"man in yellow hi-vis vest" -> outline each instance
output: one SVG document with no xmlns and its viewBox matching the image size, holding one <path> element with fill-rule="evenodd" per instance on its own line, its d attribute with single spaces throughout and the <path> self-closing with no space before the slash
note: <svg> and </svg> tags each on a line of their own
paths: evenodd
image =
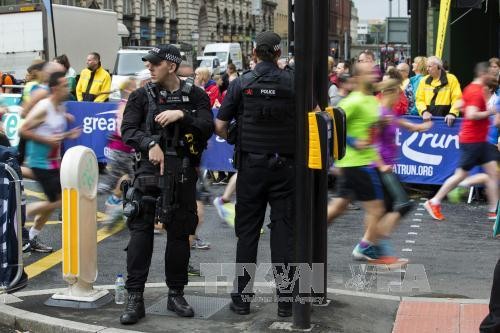
<svg viewBox="0 0 500 333">
<path fill-rule="evenodd" d="M 81 71 L 80 77 L 76 89 L 77 99 L 78 101 L 99 102 L 104 102 L 108 100 L 111 84 L 111 75 L 101 66 L 100 55 L 95 52 L 90 52 L 86 60 L 87 67 Z"/>
<path fill-rule="evenodd" d="M 444 117 L 448 126 L 452 126 L 455 118 L 459 116 L 459 110 L 455 107 L 456 102 L 460 100 L 462 95 L 460 85 L 457 79 L 453 74 L 447 73 L 443 67 L 442 61 L 438 57 L 432 56 L 427 59 L 427 69 L 429 74 L 422 79 L 416 93 L 416 105 L 418 112 L 424 120 L 429 120 L 434 116 L 439 116 Z"/>
</svg>

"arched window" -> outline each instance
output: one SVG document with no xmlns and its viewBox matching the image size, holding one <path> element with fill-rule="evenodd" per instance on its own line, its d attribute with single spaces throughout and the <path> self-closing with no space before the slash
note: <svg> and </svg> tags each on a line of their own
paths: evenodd
<svg viewBox="0 0 500 333">
<path fill-rule="evenodd" d="M 141 0 L 140 7 L 140 16 L 144 17 L 148 17 L 149 15 L 148 5 L 147 0 Z"/>
<path fill-rule="evenodd" d="M 123 14 L 126 15 L 132 15 L 133 13 L 133 11 L 132 0 L 124 0 L 123 9 Z"/>
<path fill-rule="evenodd" d="M 177 20 L 177 5 L 176 1 L 172 1 L 170 8 L 170 20 Z"/>
<path fill-rule="evenodd" d="M 157 0 L 156 13 L 156 18 L 164 18 L 164 4 L 163 0 Z"/>
<path fill-rule="evenodd" d="M 173 44 L 177 43 L 178 39 L 178 30 L 177 23 L 178 25 L 177 15 L 177 11 L 178 9 L 177 4 L 175 0 L 172 0 L 170 7 L 170 19 L 169 23 L 170 37 L 170 43 L 174 43 Z"/>
<path fill-rule="evenodd" d="M 60 0 L 59 3 L 59 4 L 64 5 L 70 6 L 74 6 L 76 5 L 75 0 Z"/>
<path fill-rule="evenodd" d="M 114 9 L 114 0 L 103 0 L 103 9 L 108 10 L 109 10 L 113 11 Z"/>
</svg>

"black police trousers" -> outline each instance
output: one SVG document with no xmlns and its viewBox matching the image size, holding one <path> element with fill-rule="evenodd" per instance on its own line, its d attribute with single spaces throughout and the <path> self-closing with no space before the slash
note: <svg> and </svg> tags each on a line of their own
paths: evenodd
<svg viewBox="0 0 500 333">
<path fill-rule="evenodd" d="M 494 273 L 493 282 L 490 299 L 489 308 L 489 313 L 484 319 L 480 325 L 479 329 L 480 333 L 500 333 L 500 258 L 495 266 Z"/>
<path fill-rule="evenodd" d="M 237 272 L 234 283 L 233 299 L 239 297 L 243 294 L 252 294 L 253 280 L 245 269 L 243 277 L 238 275 L 239 264 L 256 263 L 260 232 L 264 222 L 268 202 L 271 208 L 269 229 L 271 233 L 271 259 L 273 264 L 282 264 L 286 265 L 292 262 L 293 250 L 293 224 L 295 176 L 293 159 L 260 154 L 242 153 L 238 171 L 236 190 L 236 206 L 235 229 L 237 240 L 236 260 Z M 277 266 L 277 270 L 272 269 L 274 273 L 282 274 L 282 270 Z"/>
<path fill-rule="evenodd" d="M 198 221 L 196 201 L 196 190 L 197 174 L 195 168 L 188 168 L 184 182 L 177 184 L 177 195 L 179 207 L 175 212 L 173 222 L 165 227 L 167 231 L 167 243 L 164 260 L 166 281 L 167 287 L 182 289 L 188 282 L 188 275 L 187 268 L 189 263 L 190 253 L 189 235 L 194 234 Z M 130 231 L 130 238 L 127 249 L 127 273 L 126 290 L 131 291 L 139 291 L 143 292 L 148 275 L 153 251 L 155 211 L 155 204 L 143 201 L 139 214 L 135 217 L 127 219 L 127 224 Z M 133 186 L 144 195 L 156 197 L 160 195 L 159 187 L 141 185 L 136 178 Z"/>
</svg>

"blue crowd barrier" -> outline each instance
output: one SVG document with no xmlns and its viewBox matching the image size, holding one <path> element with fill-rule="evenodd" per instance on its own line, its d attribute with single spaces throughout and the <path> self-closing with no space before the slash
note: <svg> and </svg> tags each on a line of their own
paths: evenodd
<svg viewBox="0 0 500 333">
<path fill-rule="evenodd" d="M 81 135 L 76 139 L 68 139 L 64 141 L 63 146 L 65 151 L 74 146 L 81 145 L 91 148 L 94 152 L 99 162 L 106 162 L 106 147 L 109 135 L 113 133 L 116 129 L 116 121 L 117 103 L 105 103 L 77 102 L 71 101 L 66 103 L 67 111 L 73 115 L 76 120 L 69 125 L 72 127 L 80 126 L 82 130 Z"/>
<path fill-rule="evenodd" d="M 434 125 L 428 132 L 417 132 L 411 133 L 403 129 L 397 129 L 396 144 L 399 150 L 399 158 L 393 170 L 404 183 L 434 184 L 441 184 L 453 173 L 457 166 L 460 158 L 458 133 L 462 120 L 458 117 L 452 127 L 447 126 L 443 118 L 433 117 Z M 109 134 L 116 129 L 115 115 L 117 110 L 117 104 L 111 103 L 67 102 L 67 109 L 75 118 L 75 122 L 70 127 L 81 126 L 83 135 L 74 140 L 64 140 L 64 150 L 77 145 L 83 145 L 92 149 L 96 154 L 98 160 L 102 162 L 106 161 L 106 146 Z M 232 165 L 233 151 L 233 146 L 229 144 L 219 136 L 213 135 L 209 141 L 207 149 L 203 155 L 201 164 L 203 168 L 210 170 L 235 171 Z M 19 126 L 19 121 L 6 121 L 13 126 L 7 126 L 7 133 L 12 142 L 12 136 L 8 133 L 17 135 L 17 131 L 13 128 Z M 405 116 L 403 117 L 417 124 L 423 120 L 417 116 Z M 214 120 L 217 115 L 218 109 L 213 110 Z"/>
<path fill-rule="evenodd" d="M 428 132 L 415 132 L 411 133 L 404 129 L 397 129 L 396 144 L 399 150 L 399 157 L 393 171 L 400 176 L 401 181 L 406 183 L 429 184 L 442 184 L 446 179 L 452 175 L 457 167 L 460 158 L 458 133 L 461 126 L 462 119 L 458 118 L 454 122 L 453 126 L 449 127 L 442 117 L 433 117 L 433 126 Z M 405 119 L 415 123 L 422 123 L 421 117 L 415 116 L 404 116 Z M 477 172 L 480 168 L 475 168 L 472 172 Z"/>
</svg>

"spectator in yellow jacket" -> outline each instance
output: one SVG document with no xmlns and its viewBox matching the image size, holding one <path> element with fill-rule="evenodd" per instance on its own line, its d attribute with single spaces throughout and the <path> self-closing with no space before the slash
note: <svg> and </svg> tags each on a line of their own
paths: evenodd
<svg viewBox="0 0 500 333">
<path fill-rule="evenodd" d="M 445 122 L 452 127 L 455 118 L 459 116 L 459 111 L 455 104 L 461 99 L 462 94 L 459 82 L 453 74 L 448 73 L 444 70 L 442 60 L 435 56 L 432 56 L 427 59 L 427 70 L 429 74 L 422 79 L 418 87 L 416 94 L 416 105 L 418 112 L 422 117 L 424 121 L 429 120 L 434 116 L 438 116 L 445 117 Z"/>
<path fill-rule="evenodd" d="M 86 60 L 87 68 L 81 71 L 80 76 L 76 89 L 77 99 L 78 101 L 101 102 L 107 101 L 110 92 L 111 82 L 111 76 L 106 70 L 102 68 L 99 54 L 95 52 L 90 52 Z"/>
</svg>

